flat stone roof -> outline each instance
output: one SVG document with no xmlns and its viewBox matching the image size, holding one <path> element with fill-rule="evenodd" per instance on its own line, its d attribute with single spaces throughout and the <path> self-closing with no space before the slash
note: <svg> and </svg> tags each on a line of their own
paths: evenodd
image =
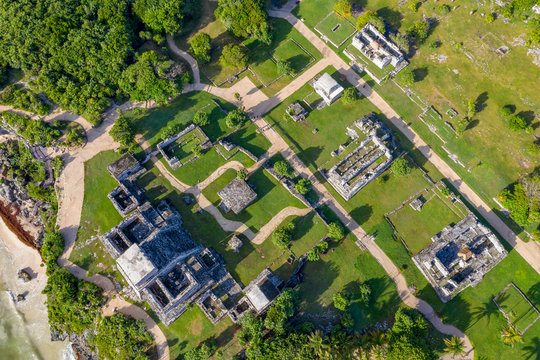
<svg viewBox="0 0 540 360">
<path fill-rule="evenodd" d="M 114 178 L 118 178 L 122 174 L 136 164 L 137 164 L 137 160 L 133 156 L 131 153 L 127 152 L 119 158 L 108 165 L 107 168 L 110 173 Z"/>
<path fill-rule="evenodd" d="M 225 208 L 225 211 L 233 211 L 236 215 L 240 212 L 252 202 L 257 196 L 256 192 L 243 180 L 235 178 L 227 185 L 221 190 L 217 193 L 222 200 L 222 204 Z"/>
<path fill-rule="evenodd" d="M 133 244 L 130 248 L 117 258 L 117 265 L 121 268 L 128 279 L 133 285 L 137 285 L 148 277 L 152 272 L 157 271 L 155 267 L 145 254 L 141 250 L 137 244 Z"/>
</svg>

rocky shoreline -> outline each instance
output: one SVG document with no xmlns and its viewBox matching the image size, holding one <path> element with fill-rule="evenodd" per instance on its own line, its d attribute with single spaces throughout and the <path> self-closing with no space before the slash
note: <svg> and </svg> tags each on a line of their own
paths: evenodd
<svg viewBox="0 0 540 360">
<path fill-rule="evenodd" d="M 99 357 L 94 352 L 90 350 L 86 343 L 85 335 L 70 334 L 62 333 L 56 330 L 51 332 L 51 341 L 63 341 L 68 340 L 70 343 L 74 354 L 77 360 L 99 360 Z"/>
</svg>

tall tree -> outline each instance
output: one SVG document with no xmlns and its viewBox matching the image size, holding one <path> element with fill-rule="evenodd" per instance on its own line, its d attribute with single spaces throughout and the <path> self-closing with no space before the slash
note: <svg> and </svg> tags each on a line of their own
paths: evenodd
<svg viewBox="0 0 540 360">
<path fill-rule="evenodd" d="M 220 19 L 228 30 L 232 31 L 236 36 L 244 38 L 252 38 L 257 39 L 267 44 L 271 44 L 271 36 L 266 13 L 263 8 L 265 2 L 261 0 L 244 0 L 240 1 L 234 0 L 219 0 L 219 5 L 215 12 L 216 18 Z"/>
<path fill-rule="evenodd" d="M 184 16 L 184 6 L 185 4 L 183 0 L 136 0 L 133 6 L 134 11 L 149 28 L 156 32 L 160 33 L 173 34 L 179 32 L 181 29 Z"/>
<path fill-rule="evenodd" d="M 501 336 L 503 339 L 505 343 L 509 343 L 513 348 L 516 342 L 522 343 L 523 339 L 521 333 L 513 326 L 506 326 L 501 332 Z"/>
<path fill-rule="evenodd" d="M 205 33 L 199 33 L 192 38 L 190 42 L 190 51 L 197 60 L 198 62 L 202 63 L 206 63 L 210 61 L 211 39 L 209 35 Z"/>
<path fill-rule="evenodd" d="M 465 353 L 463 341 L 458 337 L 454 336 L 449 339 L 444 338 L 445 347 L 445 351 L 451 355 L 452 355 L 452 359 L 453 359 L 457 356 L 461 355 Z"/>
</svg>

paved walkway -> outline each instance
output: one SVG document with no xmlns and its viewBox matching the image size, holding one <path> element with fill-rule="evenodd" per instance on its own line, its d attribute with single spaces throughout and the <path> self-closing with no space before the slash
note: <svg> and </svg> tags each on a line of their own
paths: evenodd
<svg viewBox="0 0 540 360">
<path fill-rule="evenodd" d="M 253 243 L 259 245 L 263 243 L 273 232 L 287 217 L 292 216 L 304 216 L 311 212 L 311 209 L 309 208 L 300 209 L 295 207 L 290 206 L 283 209 L 277 214 L 257 232 L 256 236 L 252 240 Z"/>
<path fill-rule="evenodd" d="M 197 62 L 191 55 L 184 51 L 178 48 L 174 40 L 174 37 L 168 34 L 166 38 L 167 40 L 167 44 L 170 50 L 174 53 L 182 58 L 187 61 L 192 71 L 195 84 L 200 84 L 200 74 L 199 67 Z"/>
</svg>

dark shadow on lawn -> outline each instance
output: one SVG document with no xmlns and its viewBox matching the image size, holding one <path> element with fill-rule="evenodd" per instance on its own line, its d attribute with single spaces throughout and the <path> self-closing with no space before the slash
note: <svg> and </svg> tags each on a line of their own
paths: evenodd
<svg viewBox="0 0 540 360">
<path fill-rule="evenodd" d="M 367 204 L 356 208 L 350 212 L 350 214 L 356 222 L 360 225 L 364 223 L 369 220 L 373 212 L 372 207 L 372 206 Z"/>
<path fill-rule="evenodd" d="M 523 349 L 525 353 L 525 360 L 540 360 L 540 338 L 536 337 L 534 337 L 530 342 L 532 343 L 529 345 L 524 346 Z"/>
<path fill-rule="evenodd" d="M 415 82 L 419 82 L 425 79 L 427 76 L 429 72 L 427 67 L 420 67 L 413 70 L 413 71 Z"/>
<path fill-rule="evenodd" d="M 489 99 L 488 92 L 482 92 L 477 98 L 475 102 L 476 110 L 478 112 L 480 112 L 484 110 L 487 106 L 486 102 Z"/>
<path fill-rule="evenodd" d="M 316 262 L 308 262 L 304 268 L 303 272 L 304 276 L 302 283 L 299 285 L 298 289 L 300 293 L 300 298 L 303 300 L 302 309 L 312 313 L 320 314 L 325 313 L 329 310 L 327 306 L 322 306 L 318 301 L 321 294 L 329 288 L 337 278 L 339 274 L 339 267 L 331 261 L 326 262 L 322 261 L 318 261 Z"/>
<path fill-rule="evenodd" d="M 265 153 L 267 149 L 265 149 L 259 146 L 255 145 L 251 143 L 257 136 L 262 136 L 254 132 L 247 134 L 248 130 L 247 126 L 254 126 L 248 123 L 248 124 L 233 134 L 227 137 L 229 140 L 235 144 L 239 145 L 243 147 L 258 157 Z"/>
<path fill-rule="evenodd" d="M 293 237 L 293 242 L 301 238 L 309 232 L 314 225 L 313 218 L 313 216 L 312 216 L 308 214 L 308 215 L 301 217 L 296 218 L 293 222 L 295 226 Z"/>
<path fill-rule="evenodd" d="M 402 23 L 403 15 L 398 11 L 397 11 L 385 6 L 377 11 L 377 13 L 380 17 L 384 19 L 386 23 L 388 23 L 392 29 L 392 30 L 396 30 L 400 28 Z"/>
</svg>

